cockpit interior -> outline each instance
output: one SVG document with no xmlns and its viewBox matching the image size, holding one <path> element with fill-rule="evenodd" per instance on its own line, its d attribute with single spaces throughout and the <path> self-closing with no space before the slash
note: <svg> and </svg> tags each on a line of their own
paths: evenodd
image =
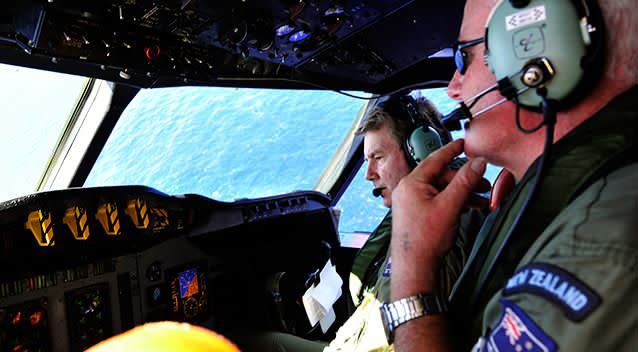
<svg viewBox="0 0 638 352">
<path fill-rule="evenodd" d="M 362 138 L 351 133 L 350 141 L 329 152 L 335 155 L 316 187 L 258 197 L 219 200 L 212 196 L 186 192 L 168 194 L 149 185 L 86 186 L 86 180 L 126 107 L 140 91 L 170 87 L 195 86 L 334 91 L 365 96 L 359 116 L 366 112 L 368 102 L 380 96 L 420 88 L 444 87 L 454 70 L 452 48 L 457 36 L 465 1 L 364 0 L 271 0 L 267 1 L 153 0 L 80 1 L 72 0 L 21 0 L 0 4 L 0 63 L 90 78 L 69 121 L 76 121 L 83 115 L 83 103 L 91 99 L 91 88 L 104 86 L 111 94 L 85 142 L 80 143 L 74 124 L 66 125 L 37 189 L 0 202 L 0 351 L 83 351 L 102 340 L 148 322 L 170 320 L 201 325 L 223 334 L 239 329 L 274 330 L 292 333 L 304 337 L 330 339 L 339 324 L 325 332 L 310 325 L 299 299 L 328 259 L 335 263 L 345 283 L 357 245 L 338 232 L 339 214 L 335 207 L 363 163 Z M 335 306 L 337 322 L 343 322 L 352 308 L 344 284 L 344 293 Z"/>
</svg>

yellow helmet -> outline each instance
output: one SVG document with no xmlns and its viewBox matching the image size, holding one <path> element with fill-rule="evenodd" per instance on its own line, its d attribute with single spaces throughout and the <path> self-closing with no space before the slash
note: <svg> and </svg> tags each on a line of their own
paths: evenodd
<svg viewBox="0 0 638 352">
<path fill-rule="evenodd" d="M 222 336 L 210 330 L 185 323 L 166 321 L 164 322 L 149 323 L 130 330 L 106 340 L 90 348 L 87 352 L 131 352 L 135 351 L 164 352 L 177 352 L 181 351 L 200 352 L 208 351 L 219 352 L 239 352 L 239 349 L 228 340 Z"/>
</svg>

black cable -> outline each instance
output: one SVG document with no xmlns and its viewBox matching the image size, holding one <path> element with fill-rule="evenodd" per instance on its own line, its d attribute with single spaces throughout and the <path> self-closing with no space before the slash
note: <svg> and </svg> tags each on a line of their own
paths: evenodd
<svg viewBox="0 0 638 352">
<path fill-rule="evenodd" d="M 428 81 L 415 83 L 407 86 L 400 87 L 400 88 L 390 92 L 391 93 L 384 94 L 381 96 L 389 96 L 393 95 L 398 94 L 405 91 L 412 90 L 419 88 L 423 89 L 431 86 L 448 85 L 450 81 L 446 80 L 432 80 Z"/>
<path fill-rule="evenodd" d="M 261 81 L 280 81 L 301 84 L 325 90 L 329 90 L 350 97 L 363 100 L 371 100 L 386 96 L 391 96 L 402 92 L 419 88 L 426 88 L 433 86 L 447 85 L 450 82 L 446 80 L 433 80 L 415 83 L 410 85 L 401 87 L 388 93 L 380 94 L 374 94 L 369 97 L 358 96 L 344 91 L 335 89 L 316 83 L 286 78 L 250 78 L 250 80 Z M 239 80 L 241 79 L 218 77 L 217 80 L 224 81 L 232 81 Z"/>
<path fill-rule="evenodd" d="M 518 130 L 524 133 L 530 134 L 537 131 L 541 128 L 546 124 L 546 120 L 543 120 L 536 126 L 530 129 L 527 129 L 523 127 L 520 121 L 520 107 L 518 99 L 518 97 L 514 97 L 514 98 L 516 105 L 516 126 Z"/>
<path fill-rule="evenodd" d="M 491 261 L 485 274 L 478 286 L 477 292 L 483 292 L 488 281 L 490 275 L 493 271 L 498 260 L 519 224 L 523 216 L 530 204 L 543 178 L 550 156 L 556 120 L 556 114 L 553 104 L 546 96 L 547 92 L 545 88 L 538 88 L 537 92 L 542 98 L 541 106 L 543 113 L 543 120 L 540 125 L 546 125 L 546 135 L 544 149 L 536 169 L 536 173 L 534 183 L 531 187 L 530 191 L 528 192 L 518 213 Z M 517 110 L 516 114 L 518 115 L 518 99 L 516 99 L 517 106 Z M 471 306 L 476 306 L 476 302 L 472 302 Z"/>
</svg>

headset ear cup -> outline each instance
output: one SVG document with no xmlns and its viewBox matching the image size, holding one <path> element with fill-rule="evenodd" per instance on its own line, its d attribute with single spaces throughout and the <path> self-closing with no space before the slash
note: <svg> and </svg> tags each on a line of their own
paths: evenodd
<svg viewBox="0 0 638 352">
<path fill-rule="evenodd" d="M 405 146 L 406 158 L 409 164 L 414 167 L 433 152 L 441 147 L 442 145 L 441 139 L 437 133 L 430 127 L 423 126 L 415 129 L 406 140 Z"/>
<path fill-rule="evenodd" d="M 502 1 L 494 10 L 488 21 L 486 31 L 487 63 L 498 81 L 508 78 L 518 91 L 527 87 L 537 88 L 536 84 L 531 84 L 528 79 L 537 75 L 520 74 L 531 65 L 543 68 L 543 79 L 538 81 L 548 90 L 548 98 L 558 101 L 561 108 L 567 106 L 581 95 L 582 87 L 594 76 L 587 62 L 591 60 L 590 56 L 600 45 L 599 35 L 603 30 L 602 25 L 593 24 L 596 29 L 594 33 L 589 32 L 591 22 L 581 20 L 587 12 L 585 6 L 596 16 L 599 11 L 596 6 L 583 5 L 582 0 L 531 0 L 529 1 Z M 519 94 L 518 101 L 521 106 L 536 110 L 541 100 L 534 88 Z M 587 20 L 592 20 L 591 15 Z"/>
</svg>

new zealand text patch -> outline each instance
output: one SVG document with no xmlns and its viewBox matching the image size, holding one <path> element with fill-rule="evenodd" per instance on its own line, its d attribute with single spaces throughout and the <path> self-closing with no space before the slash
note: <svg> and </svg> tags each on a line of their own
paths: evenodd
<svg viewBox="0 0 638 352">
<path fill-rule="evenodd" d="M 574 321 L 581 321 L 601 303 L 600 297 L 590 288 L 581 281 L 568 272 L 556 266 L 545 263 L 533 263 L 523 267 L 514 274 L 508 281 L 502 293 L 505 296 L 522 292 L 538 295 L 547 299 L 558 306 L 565 314 L 568 318 Z"/>
</svg>

